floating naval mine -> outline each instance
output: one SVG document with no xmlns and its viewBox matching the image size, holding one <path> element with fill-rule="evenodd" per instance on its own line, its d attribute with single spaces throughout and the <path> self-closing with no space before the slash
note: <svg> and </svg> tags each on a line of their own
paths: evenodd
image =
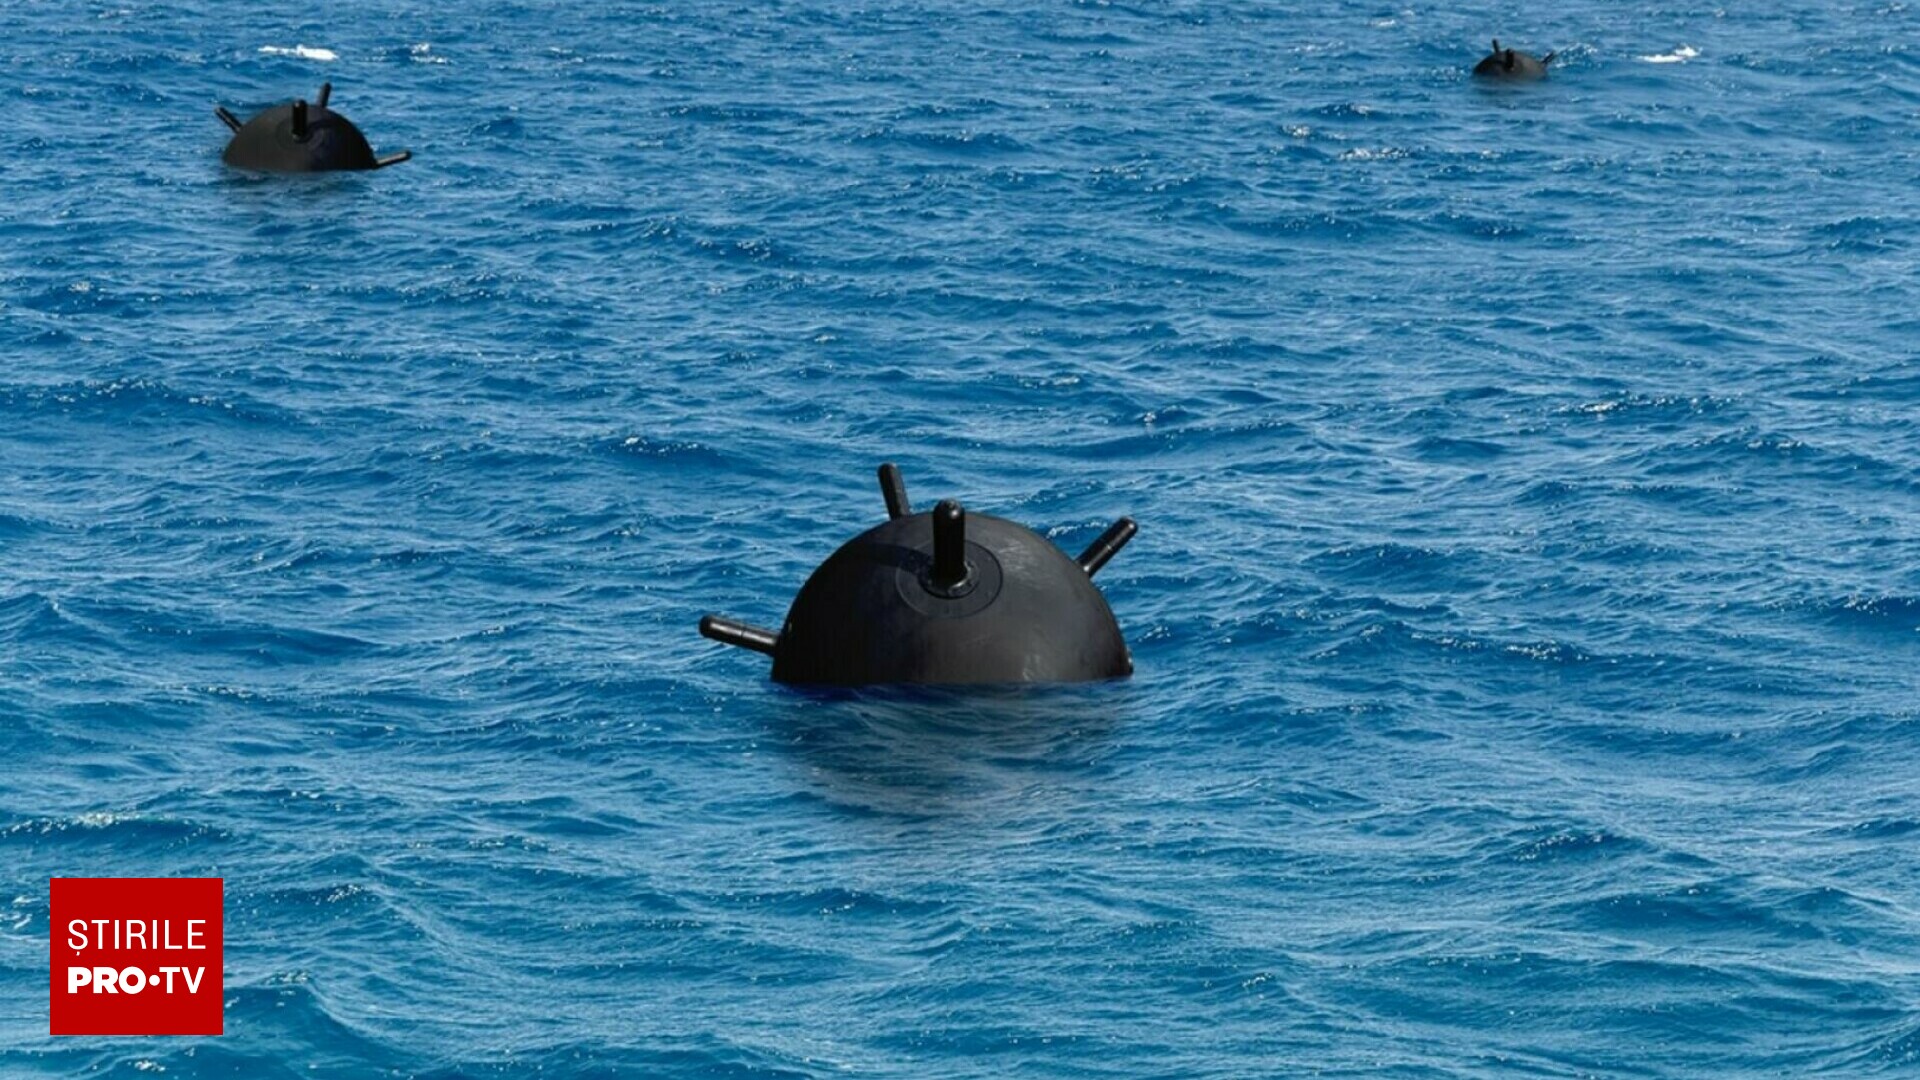
<svg viewBox="0 0 1920 1080">
<path fill-rule="evenodd" d="M 278 172 L 306 172 L 379 169 L 411 159 L 409 150 L 376 159 L 365 136 L 348 119 L 328 108 L 332 84 L 323 84 L 313 104 L 303 99 L 265 110 L 244 123 L 223 107 L 216 107 L 216 115 L 234 134 L 223 155 L 225 164 L 242 169 Z"/>
<path fill-rule="evenodd" d="M 1025 526 L 983 514 L 969 515 L 956 501 L 942 501 L 930 512 L 912 513 L 899 468 L 885 463 L 878 472 L 889 520 L 845 543 L 813 573 L 794 600 L 779 633 L 709 615 L 700 620 L 700 633 L 711 639 L 773 656 L 772 679 L 785 683 L 834 685 L 1071 683 L 1125 677 L 1132 673 L 1132 660 L 1113 613 L 1091 577 L 1134 536 L 1138 526 L 1129 518 L 1118 519 L 1075 560 Z"/>
<path fill-rule="evenodd" d="M 1492 51 L 1478 63 L 1473 71 L 1473 75 L 1479 78 L 1514 81 L 1531 81 L 1546 78 L 1549 64 L 1557 57 L 1557 52 L 1551 52 L 1539 57 L 1511 48 L 1502 48 L 1498 39 L 1492 39 Z"/>
</svg>

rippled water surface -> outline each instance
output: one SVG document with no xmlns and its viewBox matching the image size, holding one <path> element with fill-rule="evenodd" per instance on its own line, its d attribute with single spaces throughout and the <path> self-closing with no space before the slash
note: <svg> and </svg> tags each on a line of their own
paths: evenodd
<svg viewBox="0 0 1920 1080">
<path fill-rule="evenodd" d="M 13 4 L 0 43 L 0 1071 L 8 1075 L 1006 1077 L 1914 1075 L 1920 1068 L 1920 210 L 1920 55 L 1906 4 L 1385 7 L 1245 3 L 412 5 L 352 0 L 294 11 L 233 3 Z M 1130 682 L 1027 693 L 800 694 L 768 682 L 766 660 L 698 637 L 707 610 L 773 626 L 814 564 L 884 513 L 872 469 L 898 460 L 919 503 L 952 495 L 1079 550 L 1121 513 L 1143 528 L 1100 577 L 1139 667 Z M 221 876 L 226 882 L 226 1035 L 168 1040 L 47 1037 L 48 877 Z M 377 174 L 273 179 L 224 170 L 216 102 L 247 115 L 325 82 L 378 150 L 416 157 Z M 1466 77 L 1490 37 L 1558 57 L 1545 84 L 1487 88 Z"/>
</svg>

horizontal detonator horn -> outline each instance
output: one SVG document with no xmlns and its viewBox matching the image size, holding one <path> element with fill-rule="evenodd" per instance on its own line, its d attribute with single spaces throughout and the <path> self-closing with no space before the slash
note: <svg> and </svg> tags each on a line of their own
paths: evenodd
<svg viewBox="0 0 1920 1080">
<path fill-rule="evenodd" d="M 1086 574 L 1092 576 L 1128 543 L 1137 532 L 1137 525 L 1131 518 L 1121 517 L 1081 553 L 1077 561 Z"/>
<path fill-rule="evenodd" d="M 699 625 L 699 631 L 704 637 L 726 644 L 749 649 L 772 656 L 778 648 L 779 635 L 770 631 L 710 614 L 703 617 Z"/>
<path fill-rule="evenodd" d="M 244 124 L 237 117 L 223 106 L 216 106 L 215 111 L 216 116 L 232 131 L 237 133 Z"/>
</svg>

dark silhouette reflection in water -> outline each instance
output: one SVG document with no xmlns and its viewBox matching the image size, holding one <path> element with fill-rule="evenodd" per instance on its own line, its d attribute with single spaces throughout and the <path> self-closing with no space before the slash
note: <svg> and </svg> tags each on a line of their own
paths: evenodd
<svg viewBox="0 0 1920 1080">
<path fill-rule="evenodd" d="M 1115 731 L 1133 715 L 1138 697 L 1131 683 L 1111 682 L 1050 687 L 990 689 L 905 688 L 787 691 L 793 706 L 772 722 L 771 737 L 802 770 L 815 793 L 849 812 L 910 820 L 944 816 L 1033 817 L 1036 792 L 1070 795 L 1082 785 L 1095 790 L 1109 777 Z"/>
</svg>

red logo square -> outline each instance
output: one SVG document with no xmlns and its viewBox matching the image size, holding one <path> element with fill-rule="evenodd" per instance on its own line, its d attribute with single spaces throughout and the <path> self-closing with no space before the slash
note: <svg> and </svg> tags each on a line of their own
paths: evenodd
<svg viewBox="0 0 1920 1080">
<path fill-rule="evenodd" d="M 218 1035 L 223 1033 L 223 878 L 55 878 L 50 881 L 50 1033 L 54 1035 Z"/>
</svg>

